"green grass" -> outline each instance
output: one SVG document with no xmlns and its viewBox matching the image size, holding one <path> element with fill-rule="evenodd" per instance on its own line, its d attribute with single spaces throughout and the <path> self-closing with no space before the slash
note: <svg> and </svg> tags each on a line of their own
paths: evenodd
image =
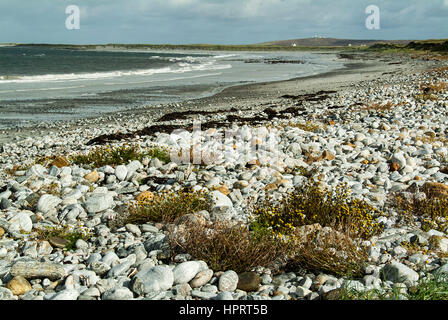
<svg viewBox="0 0 448 320">
<path fill-rule="evenodd" d="M 170 162 L 170 155 L 168 150 L 160 147 L 154 147 L 146 149 L 142 149 L 138 146 L 134 145 L 123 145 L 125 146 L 115 147 L 104 146 L 95 148 L 88 153 L 75 155 L 70 157 L 69 161 L 75 164 L 82 165 L 88 165 L 97 168 L 107 165 L 114 166 L 122 164 L 126 164 L 132 161 L 137 160 L 141 161 L 146 157 L 158 159 L 165 163 Z"/>
<path fill-rule="evenodd" d="M 186 189 L 175 192 L 171 191 L 162 193 L 154 196 L 154 199 L 149 200 L 133 201 L 127 204 L 127 211 L 124 215 L 120 217 L 116 223 L 119 225 L 125 225 L 129 223 L 134 224 L 143 224 L 147 222 L 153 222 L 172 223 L 182 216 L 195 213 L 202 210 L 211 210 L 212 201 L 207 193 L 203 192 L 197 192 Z"/>
<path fill-rule="evenodd" d="M 66 250 L 76 250 L 76 243 L 78 239 L 87 240 L 93 235 L 89 231 L 81 229 L 79 230 L 73 230 L 73 226 L 58 226 L 56 227 L 50 227 L 42 229 L 35 229 L 37 234 L 35 239 L 42 241 L 49 241 L 50 239 L 55 237 L 60 238 L 67 240 L 67 243 L 65 247 Z"/>
<path fill-rule="evenodd" d="M 448 278 L 444 277 L 434 277 L 431 279 L 427 279 L 419 280 L 416 286 L 408 288 L 407 293 L 400 294 L 400 290 L 398 288 L 384 289 L 374 289 L 361 292 L 356 290 L 343 288 L 341 300 L 399 300 L 403 298 L 410 300 L 427 301 L 434 300 L 432 301 L 448 300 Z"/>
</svg>

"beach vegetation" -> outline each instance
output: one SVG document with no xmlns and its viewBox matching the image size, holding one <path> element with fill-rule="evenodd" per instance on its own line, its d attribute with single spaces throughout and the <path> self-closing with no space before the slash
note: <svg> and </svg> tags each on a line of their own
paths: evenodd
<svg viewBox="0 0 448 320">
<path fill-rule="evenodd" d="M 414 217 L 418 217 L 421 224 L 421 229 L 426 232 L 433 229 L 444 232 L 448 226 L 448 198 L 444 197 L 423 197 L 415 193 L 399 194 L 401 193 L 393 195 L 392 207 L 396 209 L 403 219 L 411 223 L 414 221 Z"/>
<path fill-rule="evenodd" d="M 400 300 L 423 301 L 437 301 L 448 300 L 448 279 L 444 276 L 431 276 L 420 279 L 417 284 L 404 290 L 398 287 L 391 287 L 393 288 L 383 286 L 379 288 L 362 291 L 357 290 L 354 288 L 343 287 L 341 291 L 341 300 Z"/>
<path fill-rule="evenodd" d="M 318 181 L 311 179 L 306 183 L 279 201 L 274 201 L 268 197 L 259 205 L 255 205 L 253 214 L 254 219 L 250 228 L 256 232 L 267 232 L 279 240 L 290 244 L 292 248 L 288 257 L 288 268 L 301 268 L 311 271 L 324 272 L 340 276 L 345 275 L 361 275 L 366 262 L 368 258 L 368 254 L 361 242 L 381 232 L 383 228 L 381 224 L 375 222 L 374 217 L 382 213 L 365 201 L 353 197 L 349 188 L 344 183 L 332 190 L 324 186 Z"/>
<path fill-rule="evenodd" d="M 210 210 L 212 203 L 210 196 L 205 191 L 193 191 L 189 189 L 182 189 L 178 191 L 168 191 L 162 192 L 153 196 L 129 202 L 126 206 L 126 212 L 115 222 L 120 225 L 131 224 L 143 224 L 149 222 L 172 223 L 181 217 L 188 214 L 193 214 L 203 210 Z"/>
<path fill-rule="evenodd" d="M 70 156 L 69 161 L 74 164 L 91 166 L 97 168 L 107 165 L 114 166 L 122 164 L 126 164 L 132 161 L 137 160 L 141 161 L 145 158 L 156 158 L 166 163 L 170 161 L 170 156 L 169 151 L 165 148 L 156 146 L 148 148 L 143 148 L 138 145 L 130 144 L 131 145 L 126 144 L 121 146 L 100 146 L 93 149 L 86 154 L 79 154 Z"/>
<path fill-rule="evenodd" d="M 280 241 L 274 237 L 269 233 L 260 231 L 256 232 L 250 230 L 248 226 L 241 223 L 237 223 L 233 224 L 227 221 L 218 221 L 213 223 L 199 224 L 190 223 L 170 234 L 170 246 L 173 253 L 187 253 L 196 259 L 205 261 L 212 270 L 219 271 L 233 270 L 238 273 L 251 271 L 257 267 L 272 267 L 276 262 L 280 262 L 287 257 L 290 251 L 290 244 Z"/>
<path fill-rule="evenodd" d="M 72 225 L 59 225 L 52 227 L 36 228 L 34 234 L 33 238 L 39 241 L 47 241 L 51 242 L 53 238 L 57 238 L 62 239 L 66 243 L 65 248 L 67 250 L 76 250 L 76 243 L 79 239 L 86 241 L 90 239 L 93 235 L 87 228 L 80 226 L 76 227 Z"/>
<path fill-rule="evenodd" d="M 255 224 L 259 227 L 263 228 L 280 237 L 285 236 L 294 236 L 294 231 L 301 226 L 316 224 L 349 234 L 352 237 L 356 237 L 367 239 L 374 235 L 379 233 L 382 229 L 379 223 L 375 222 L 374 217 L 380 215 L 380 211 L 365 201 L 352 196 L 351 191 L 346 184 L 340 184 L 333 190 L 326 187 L 319 181 L 309 179 L 304 185 L 300 186 L 279 201 L 274 201 L 268 197 L 260 204 L 254 207 Z"/>
</svg>

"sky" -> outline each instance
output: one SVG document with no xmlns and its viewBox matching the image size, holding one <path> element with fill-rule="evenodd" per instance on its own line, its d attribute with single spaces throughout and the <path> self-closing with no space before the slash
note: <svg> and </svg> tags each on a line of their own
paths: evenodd
<svg viewBox="0 0 448 320">
<path fill-rule="evenodd" d="M 412 40 L 448 38 L 448 0 L 25 0 L 0 0 L 0 43 L 43 43 L 86 44 L 122 43 L 183 44 L 207 43 L 216 44 L 250 44 L 270 41 L 312 37 L 316 36 L 349 39 Z M 368 29 L 365 24 L 370 15 L 365 9 L 370 5 L 375 5 L 379 10 L 379 29 Z M 73 5 L 79 8 L 79 20 L 73 15 L 73 11 L 66 13 L 67 7 Z M 68 29 L 66 23 L 68 19 L 69 26 L 76 26 L 74 22 L 79 21 L 79 29 Z"/>
</svg>

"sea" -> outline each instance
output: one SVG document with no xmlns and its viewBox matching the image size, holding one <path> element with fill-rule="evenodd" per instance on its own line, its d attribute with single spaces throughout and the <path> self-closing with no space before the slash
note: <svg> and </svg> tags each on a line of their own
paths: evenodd
<svg viewBox="0 0 448 320">
<path fill-rule="evenodd" d="M 241 84 L 283 80 L 319 74 L 343 67 L 343 62 L 333 54 L 309 52 L 224 52 L 184 50 L 153 50 L 105 48 L 91 49 L 68 48 L 45 46 L 0 46 L 0 129 L 34 125 L 41 122 L 90 118 L 138 108 L 188 100 L 214 95 L 228 87 Z"/>
</svg>

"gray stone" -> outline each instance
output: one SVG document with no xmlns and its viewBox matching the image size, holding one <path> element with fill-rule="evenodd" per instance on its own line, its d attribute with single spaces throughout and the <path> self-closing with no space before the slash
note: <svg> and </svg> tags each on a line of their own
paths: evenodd
<svg viewBox="0 0 448 320">
<path fill-rule="evenodd" d="M 122 181 L 125 180 L 127 175 L 128 171 L 125 165 L 118 165 L 115 169 L 115 175 L 118 179 Z"/>
<path fill-rule="evenodd" d="M 19 212 L 8 222 L 10 223 L 9 228 L 8 228 L 10 232 L 18 232 L 25 231 L 23 232 L 28 232 L 32 231 L 33 223 L 28 213 L 24 212 Z"/>
<path fill-rule="evenodd" d="M 75 245 L 77 249 L 86 250 L 89 248 L 89 244 L 85 241 L 81 239 L 78 239 L 75 244 Z"/>
<path fill-rule="evenodd" d="M 138 226 L 131 224 L 126 224 L 125 229 L 126 227 L 126 230 L 132 233 L 138 237 L 142 236 L 141 235 L 141 231 Z"/>
<path fill-rule="evenodd" d="M 203 286 L 209 282 L 212 278 L 214 273 L 213 270 L 209 269 L 198 272 L 196 275 L 190 282 L 190 286 L 193 288 L 197 288 Z"/>
<path fill-rule="evenodd" d="M 381 271 L 384 279 L 389 281 L 396 282 L 414 281 L 418 281 L 419 277 L 418 273 L 405 265 L 396 261 L 393 261 L 383 267 Z"/>
<path fill-rule="evenodd" d="M 80 294 L 77 289 L 66 289 L 64 290 L 59 292 L 52 296 L 49 300 L 77 300 Z"/>
<path fill-rule="evenodd" d="M 299 286 L 299 287 L 296 288 L 296 292 L 297 298 L 303 299 L 307 297 L 312 291 L 307 288 Z"/>
<path fill-rule="evenodd" d="M 113 251 L 109 251 L 102 257 L 101 262 L 102 262 L 108 265 L 108 266 L 112 266 L 115 262 L 120 260 L 120 259 L 117 254 Z"/>
<path fill-rule="evenodd" d="M 215 297 L 216 297 L 216 293 L 204 292 L 196 289 L 191 291 L 191 296 L 194 297 L 199 298 L 205 300 L 209 300 Z"/>
<path fill-rule="evenodd" d="M 43 194 L 39 199 L 36 206 L 37 211 L 45 214 L 56 208 L 62 201 L 61 199 L 55 196 L 48 194 Z"/>
<path fill-rule="evenodd" d="M 167 266 L 163 265 L 161 266 L 157 266 L 141 270 L 135 275 L 134 280 L 132 286 L 132 290 L 136 293 L 140 295 L 146 294 L 152 292 L 168 290 L 173 286 L 174 282 L 174 278 L 172 270 Z"/>
<path fill-rule="evenodd" d="M 124 274 L 136 261 L 136 256 L 135 254 L 131 254 L 126 258 L 122 260 L 122 262 L 116 265 L 110 269 L 108 273 L 108 277 L 110 277 L 114 278 Z"/>
<path fill-rule="evenodd" d="M 102 276 L 106 274 L 111 268 L 110 265 L 107 264 L 101 261 L 92 261 L 94 262 L 90 263 L 89 268 L 97 274 L 97 275 Z"/>
<path fill-rule="evenodd" d="M 213 299 L 214 300 L 218 300 L 229 301 L 234 300 L 234 299 L 231 292 L 225 291 L 217 294 Z"/>
<path fill-rule="evenodd" d="M 125 287 L 116 287 L 118 288 L 114 288 L 110 289 L 103 293 L 102 298 L 102 300 L 133 300 L 134 296 L 132 291 Z"/>
<path fill-rule="evenodd" d="M 193 279 L 196 278 L 195 277 L 201 269 L 201 265 L 196 261 L 189 261 L 178 264 L 173 270 L 174 282 L 174 284 L 188 283 Z"/>
<path fill-rule="evenodd" d="M 104 211 L 111 208 L 114 205 L 113 196 L 109 194 L 96 193 L 98 194 L 93 194 L 89 196 L 86 200 L 84 204 L 87 212 L 91 214 L 92 214 Z"/>
<path fill-rule="evenodd" d="M 11 275 L 16 276 L 21 276 L 27 279 L 45 278 L 49 278 L 51 280 L 58 280 L 62 278 L 66 275 L 66 272 L 62 265 L 54 263 L 41 262 L 31 261 L 20 261 L 15 263 L 12 267 L 10 271 Z"/>
<path fill-rule="evenodd" d="M 0 301 L 3 300 L 14 300 L 12 292 L 8 289 L 4 287 L 0 287 Z"/>
<path fill-rule="evenodd" d="M 236 290 L 239 281 L 238 274 L 232 270 L 231 270 L 224 272 L 219 279 L 218 286 L 219 290 L 222 291 L 229 291 L 231 292 Z"/>
<path fill-rule="evenodd" d="M 0 210 L 5 210 L 11 207 L 12 205 L 11 201 L 9 199 L 5 198 L 0 198 Z"/>
</svg>

